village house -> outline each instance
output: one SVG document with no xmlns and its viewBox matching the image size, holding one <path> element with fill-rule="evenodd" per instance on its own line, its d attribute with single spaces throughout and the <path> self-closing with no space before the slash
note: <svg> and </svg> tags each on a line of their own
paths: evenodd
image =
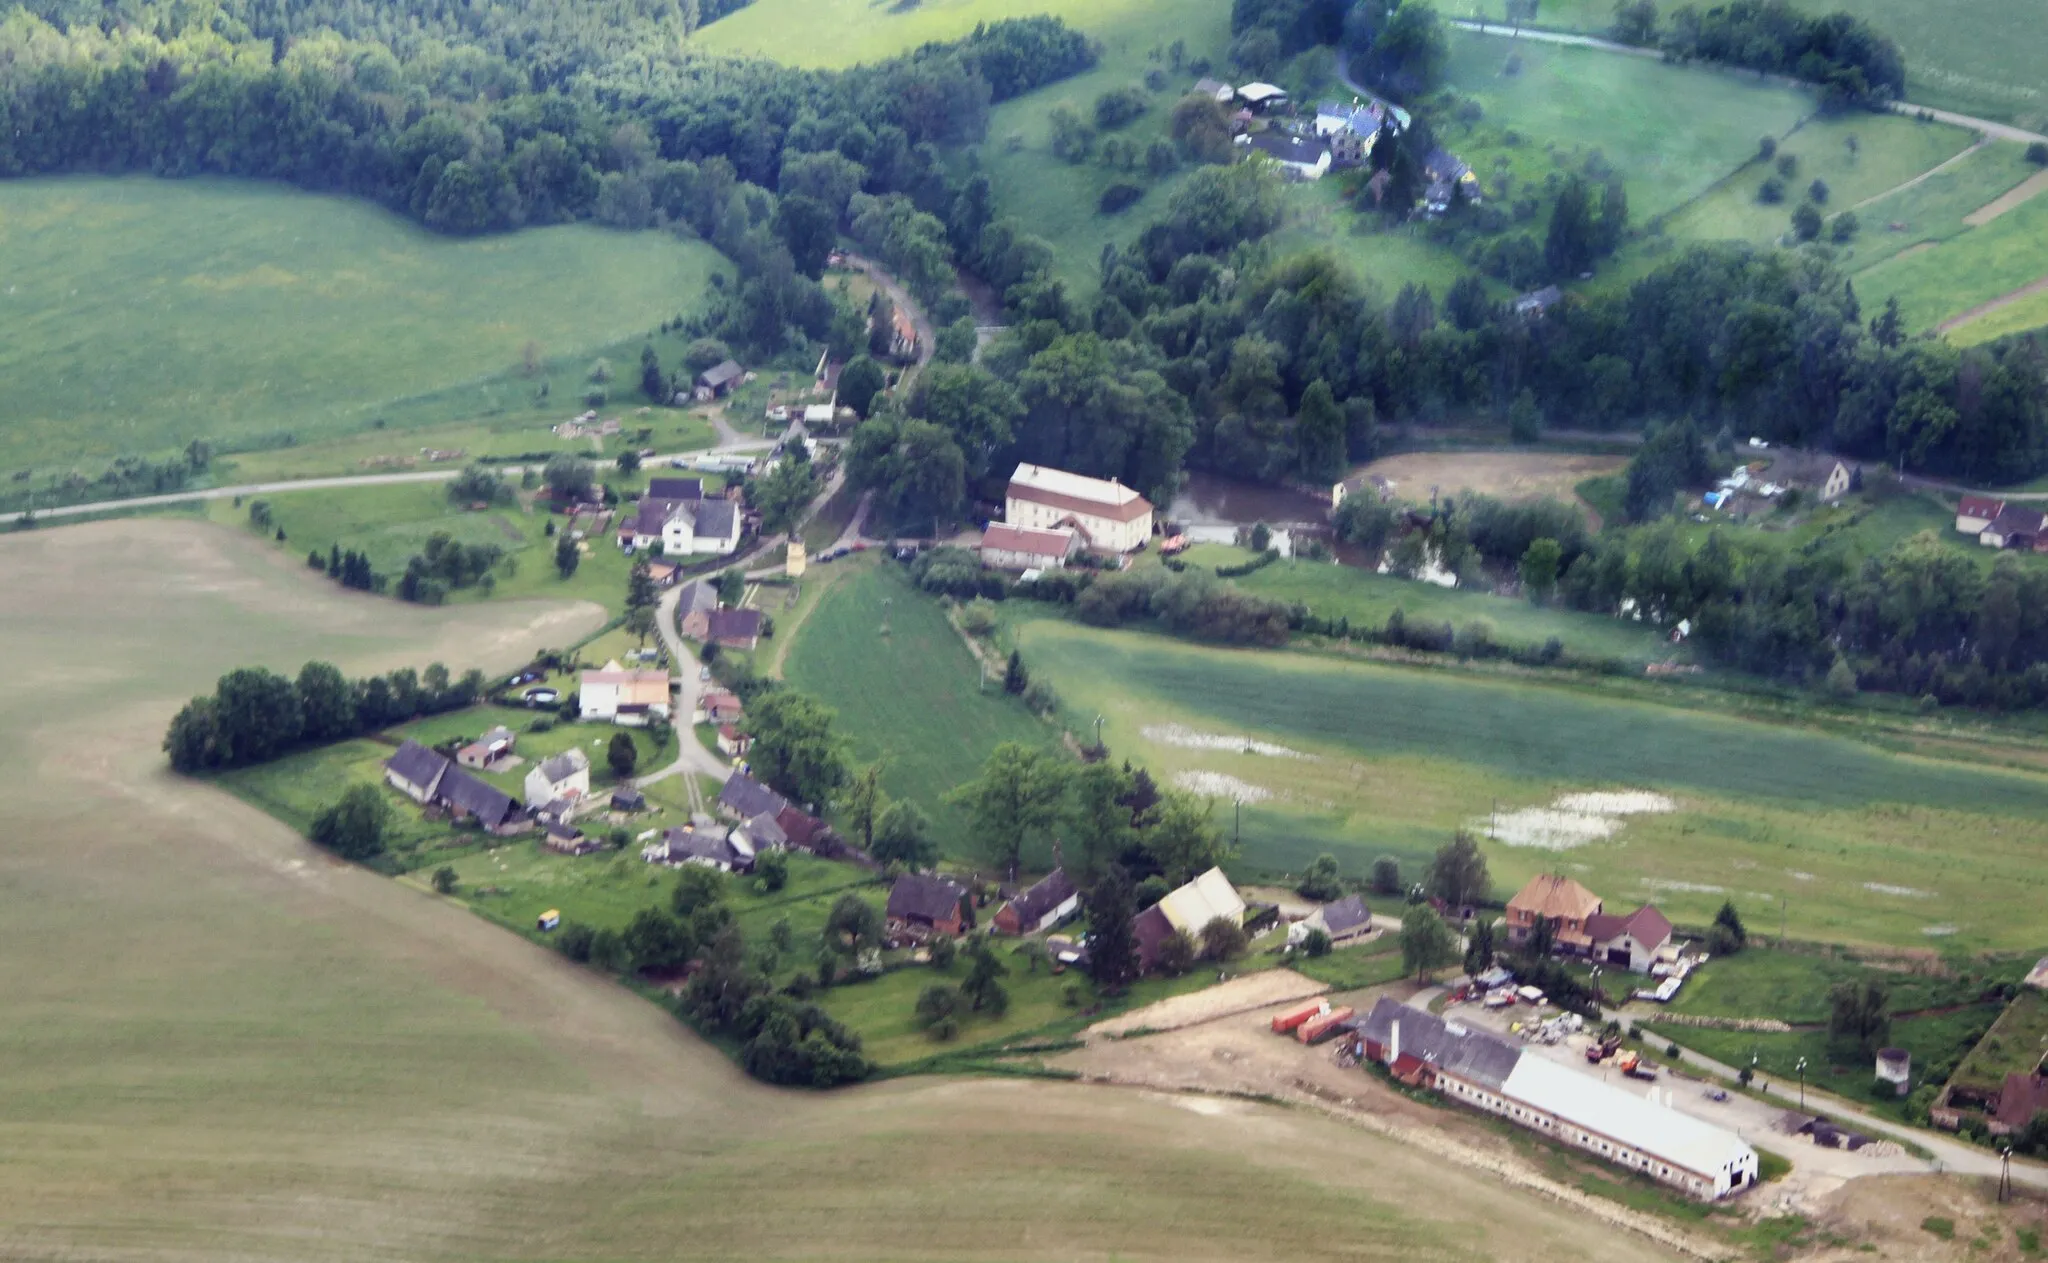
<svg viewBox="0 0 2048 1263">
<path fill-rule="evenodd" d="M 1318 104 L 1314 126 L 1315 134 L 1329 144 L 1333 166 L 1362 166 L 1369 158 L 1390 115 L 1379 101 L 1361 102 L 1355 99 L 1349 104 L 1323 102 Z"/>
<path fill-rule="evenodd" d="M 658 549 L 665 557 L 731 553 L 738 547 L 742 523 L 740 507 L 727 498 L 668 499 L 650 494 L 637 501 L 633 515 L 622 518 L 616 533 L 619 546 L 629 552 Z"/>
<path fill-rule="evenodd" d="M 1007 489 L 1004 518 L 1008 525 L 1041 529 L 1078 528 L 1089 547 L 1106 553 L 1125 553 L 1139 548 L 1151 537 L 1154 507 L 1142 496 L 1114 479 L 1102 480 L 1026 463 L 1017 465 Z"/>
<path fill-rule="evenodd" d="M 1320 929 L 1329 936 L 1333 946 L 1343 946 L 1370 936 L 1373 926 L 1370 912 L 1361 897 L 1355 894 L 1318 908 L 1307 917 L 1288 926 L 1287 941 L 1290 946 L 1298 946 L 1305 942 L 1310 931 Z"/>
<path fill-rule="evenodd" d="M 982 564 L 991 568 L 1018 571 L 1041 568 L 1062 568 L 1080 548 L 1080 537 L 1076 531 L 1036 528 L 992 522 L 986 527 L 980 543 L 980 555 Z"/>
<path fill-rule="evenodd" d="M 698 501 L 705 499 L 702 480 L 698 478 L 665 476 L 650 478 L 644 498 L 677 502 Z"/>
<path fill-rule="evenodd" d="M 643 859 L 650 863 L 674 867 L 693 865 L 728 873 L 751 872 L 757 856 L 743 838 L 735 838 L 731 830 L 721 827 L 690 827 L 666 829 L 660 837 L 642 848 Z"/>
<path fill-rule="evenodd" d="M 719 811 L 735 820 L 744 820 L 766 813 L 773 815 L 791 805 L 782 796 L 746 774 L 735 772 L 724 782 L 717 800 Z"/>
<path fill-rule="evenodd" d="M 1561 949 L 1577 954 L 1586 954 L 1593 945 L 1585 922 L 1602 911 L 1602 901 L 1577 881 L 1559 875 L 1541 875 L 1533 879 L 1507 903 L 1507 928 L 1510 943 L 1519 946 L 1527 942 L 1540 918 L 1551 923 L 1554 943 Z"/>
<path fill-rule="evenodd" d="M 764 811 L 741 822 L 732 829 L 732 836 L 737 840 L 743 840 L 755 854 L 786 850 L 791 842 L 779 822 L 782 814 L 793 809 L 784 808 L 775 812 Z"/>
<path fill-rule="evenodd" d="M 886 905 L 885 928 L 891 940 L 923 942 L 935 936 L 958 937 L 973 927 L 973 914 L 964 888 L 951 880 L 932 874 L 912 874 L 901 875 L 892 888 Z"/>
<path fill-rule="evenodd" d="M 744 758 L 751 745 L 751 737 L 731 724 L 722 724 L 717 728 L 716 743 L 718 751 L 730 758 L 738 759 Z"/>
<path fill-rule="evenodd" d="M 573 825 L 563 821 L 549 821 L 543 825 L 542 847 L 550 851 L 571 856 L 580 856 L 595 853 L 605 848 L 603 843 L 585 834 Z"/>
<path fill-rule="evenodd" d="M 750 651 L 756 647 L 761 636 L 763 625 L 763 612 L 756 609 L 713 610 L 707 617 L 705 639 L 722 647 Z"/>
<path fill-rule="evenodd" d="M 2016 505 L 2007 504 L 1979 535 L 1979 543 L 1997 549 L 2035 550 L 2042 542 L 2044 535 L 2044 515 L 2040 511 Z"/>
<path fill-rule="evenodd" d="M 699 716 L 695 722 L 728 723 L 741 719 L 744 714 L 743 704 L 737 694 L 724 689 L 713 689 L 701 694 Z"/>
<path fill-rule="evenodd" d="M 1855 482 L 1855 476 L 1846 464 L 1836 460 L 1817 492 L 1820 502 L 1830 504 L 1835 503 L 1850 492 Z"/>
<path fill-rule="evenodd" d="M 488 770 L 499 762 L 511 756 L 516 742 L 516 736 L 508 728 L 497 726 L 487 731 L 475 741 L 460 748 L 455 759 L 460 766 L 480 770 Z"/>
<path fill-rule="evenodd" d="M 1424 196 L 1424 209 L 1432 216 L 1444 214 L 1458 197 L 1475 206 L 1481 202 L 1480 188 L 1477 177 L 1470 167 L 1455 155 L 1439 147 L 1431 150 L 1424 162 L 1424 171 L 1428 184 Z"/>
<path fill-rule="evenodd" d="M 579 716 L 586 721 L 607 721 L 628 726 L 643 726 L 652 718 L 667 718 L 671 712 L 670 674 L 662 670 L 626 670 L 614 659 L 600 669 L 582 671 L 579 677 Z"/>
<path fill-rule="evenodd" d="M 1332 161 L 1331 145 L 1319 137 L 1295 135 L 1275 128 L 1256 133 L 1238 136 L 1235 143 L 1246 150 L 1247 154 L 1259 154 L 1277 164 L 1285 175 L 1291 178 L 1313 181 L 1318 180 L 1329 171 Z"/>
<path fill-rule="evenodd" d="M 1700 1200 L 1717 1200 L 1757 1182 L 1758 1153 L 1737 1134 L 1522 1047 L 1383 996 L 1356 1030 L 1362 1058 L 1385 1065 L 1397 1080 L 1496 1115 L 1546 1137 L 1681 1190 Z"/>
<path fill-rule="evenodd" d="M 695 381 L 695 395 L 698 402 L 706 402 L 726 394 L 743 379 L 744 371 L 740 365 L 731 359 L 726 359 L 699 374 Z"/>
<path fill-rule="evenodd" d="M 559 800 L 573 803 L 588 795 L 590 788 L 590 766 L 588 757 L 581 748 L 573 746 L 558 754 L 542 760 L 529 769 L 521 788 L 527 807 L 537 809 Z"/>
<path fill-rule="evenodd" d="M 487 832 L 498 836 L 520 832 L 532 823 L 512 797 L 459 767 L 449 766 L 442 777 L 435 800 L 455 821 L 473 820 Z"/>
<path fill-rule="evenodd" d="M 992 927 L 999 933 L 1018 936 L 1034 934 L 1052 928 L 1078 911 L 1080 899 L 1079 891 L 1061 868 L 1056 868 L 1043 879 L 1005 904 L 992 919 Z"/>
<path fill-rule="evenodd" d="M 1624 916 L 1596 912 L 1585 919 L 1585 930 L 1591 942 L 1590 955 L 1597 963 L 1624 967 L 1636 973 L 1647 973 L 1661 958 L 1670 954 L 1674 927 L 1655 905 L 1647 904 Z"/>
<path fill-rule="evenodd" d="M 719 608 L 720 603 L 714 583 L 700 578 L 685 585 L 678 591 L 675 613 L 680 634 L 686 638 L 701 641 L 708 639 L 708 616 Z"/>
<path fill-rule="evenodd" d="M 1202 930 L 1213 920 L 1222 919 L 1241 925 L 1247 905 L 1219 868 L 1213 868 L 1172 891 L 1158 903 L 1138 913 L 1131 922 L 1142 971 L 1150 971 L 1156 963 L 1161 945 L 1176 932 L 1185 933 L 1199 944 Z"/>
<path fill-rule="evenodd" d="M 920 341 L 913 321 L 904 307 L 891 305 L 891 318 L 890 355 L 900 361 L 909 362 L 917 357 Z"/>
<path fill-rule="evenodd" d="M 643 793 L 638 789 L 622 786 L 614 789 L 609 799 L 609 806 L 614 812 L 629 813 L 641 812 L 647 810 L 647 803 Z"/>
<path fill-rule="evenodd" d="M 449 763 L 445 757 L 411 739 L 406 739 L 385 765 L 385 780 L 417 804 L 426 805 L 433 801 Z"/>
<path fill-rule="evenodd" d="M 2006 508 L 2005 501 L 1994 497 L 1966 495 L 1961 498 L 1955 524 L 1957 532 L 1979 537 Z"/>
</svg>

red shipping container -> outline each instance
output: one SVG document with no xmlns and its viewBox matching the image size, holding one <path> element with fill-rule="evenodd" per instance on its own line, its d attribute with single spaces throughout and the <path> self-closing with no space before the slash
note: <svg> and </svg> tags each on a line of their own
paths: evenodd
<svg viewBox="0 0 2048 1263">
<path fill-rule="evenodd" d="M 1336 1032 L 1340 1025 L 1354 1015 L 1352 1007 L 1340 1007 L 1312 1019 L 1299 1026 L 1295 1032 L 1297 1039 L 1304 1044 L 1313 1044 Z"/>
<path fill-rule="evenodd" d="M 1283 1034 L 1292 1032 L 1304 1023 L 1328 1011 L 1327 1000 L 1315 999 L 1275 1016 L 1271 1022 L 1272 1032 Z"/>
</svg>

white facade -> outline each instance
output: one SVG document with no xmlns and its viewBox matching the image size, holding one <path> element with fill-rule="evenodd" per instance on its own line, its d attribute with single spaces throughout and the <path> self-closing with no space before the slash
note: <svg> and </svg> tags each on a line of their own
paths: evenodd
<svg viewBox="0 0 2048 1263">
<path fill-rule="evenodd" d="M 1516 1121 L 1618 1164 L 1679 1187 L 1702 1199 L 1717 1199 L 1757 1181 L 1759 1159 L 1754 1149 L 1734 1133 L 1531 1052 L 1525 1052 L 1500 1088 L 1500 1096 Z"/>
<path fill-rule="evenodd" d="M 590 789 L 589 761 L 581 749 L 572 748 L 562 754 L 536 763 L 528 772 L 522 786 L 524 800 L 529 807 L 539 807 L 557 799 L 566 798 L 574 799 L 586 796 Z"/>
<path fill-rule="evenodd" d="M 1011 479 L 1005 505 L 1005 522 L 1010 525 L 1045 530 L 1059 529 L 1070 524 L 1080 529 L 1094 550 L 1120 553 L 1135 550 L 1150 538 L 1153 526 L 1153 506 L 1135 491 L 1114 480 L 1097 479 L 1030 464 L 1019 464 Z"/>
<path fill-rule="evenodd" d="M 633 671 L 621 669 L 614 662 L 603 669 L 583 672 L 579 680 L 579 714 L 584 721 L 605 720 L 623 723 L 645 722 L 645 714 L 667 718 L 670 712 L 669 676 L 666 671 Z"/>
<path fill-rule="evenodd" d="M 664 522 L 662 530 L 662 549 L 665 556 L 682 556 L 704 554 L 730 554 L 736 550 L 741 534 L 738 507 L 729 501 L 705 501 L 683 504 Z"/>
</svg>

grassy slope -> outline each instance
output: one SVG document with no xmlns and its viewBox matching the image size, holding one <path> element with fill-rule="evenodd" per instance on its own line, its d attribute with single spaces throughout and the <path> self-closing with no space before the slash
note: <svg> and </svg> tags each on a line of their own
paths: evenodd
<svg viewBox="0 0 2048 1263">
<path fill-rule="evenodd" d="M 917 5 L 884 7 L 864 0 L 757 0 L 745 7 L 700 29 L 692 42 L 710 52 L 759 55 L 787 65 L 838 68 L 885 59 L 929 42 L 957 39 L 970 33 L 978 23 L 1048 13 L 1090 32 L 1129 20 L 1156 21 L 1152 0 L 1035 0 L 1025 5 L 1013 0 L 925 0 Z"/>
<path fill-rule="evenodd" d="M 862 567 L 827 591 L 786 654 L 782 668 L 791 686 L 816 696 L 837 711 L 840 730 L 850 736 L 857 761 L 886 760 L 883 783 L 893 797 L 914 801 L 930 815 L 947 856 L 966 859 L 975 856 L 964 813 L 939 801 L 947 792 L 976 776 L 989 751 L 1005 740 L 1051 746 L 1055 734 L 991 681 L 987 694 L 980 691 L 978 668 L 936 602 L 913 589 L 896 565 L 864 561 L 832 564 Z M 877 633 L 885 617 L 891 629 L 887 638 Z M 1043 859 L 1027 856 L 1027 865 Z"/>
<path fill-rule="evenodd" d="M 1892 193 L 1856 211 L 1863 228 L 1853 245 L 1839 253 L 1844 266 L 1857 271 L 1865 270 L 1913 246 L 1952 239 L 1971 230 L 1962 220 L 2039 170 L 2024 160 L 2024 147 L 2014 142 L 1995 142 L 1976 149 L 1958 163 L 1911 188 Z M 1889 229 L 1894 222 L 1905 226 L 1899 231 Z"/>
<path fill-rule="evenodd" d="M 1827 1022 L 1831 987 L 1877 980 L 1886 987 L 1892 1012 L 1907 1012 L 1979 1002 L 1986 988 L 2002 981 L 2015 981 L 2025 973 L 2025 965 L 2003 964 L 1966 970 L 1969 982 L 1959 974 L 1910 974 L 1875 968 L 1848 958 L 1754 948 L 1734 956 L 1715 959 L 1692 974 L 1668 1010 L 1673 1013 L 1741 1018 L 1772 1018 L 1798 1024 Z M 1775 931 L 1775 925 L 1749 926 L 1753 937 Z"/>
<path fill-rule="evenodd" d="M 1146 114 L 1113 134 L 1144 148 L 1156 137 L 1167 135 L 1170 109 L 1197 77 L 1190 71 L 1173 72 L 1169 63 L 1149 60 L 1150 50 L 1183 40 L 1190 60 L 1207 57 L 1221 66 L 1229 38 L 1229 7 L 1218 0 L 1182 0 L 1174 5 L 1132 6 L 1109 5 L 1076 23 L 1102 42 L 1102 58 L 1096 69 L 997 106 L 991 113 L 987 143 L 975 152 L 994 187 L 999 208 L 1054 245 L 1058 275 L 1081 292 L 1092 292 L 1098 282 L 1098 261 L 1104 244 L 1129 245 L 1146 223 L 1162 217 L 1172 189 L 1185 177 L 1185 169 L 1155 183 L 1142 167 L 1134 172 L 1107 169 L 1094 159 L 1075 166 L 1050 152 L 1050 113 L 1063 102 L 1091 121 L 1094 100 L 1106 90 L 1142 83 L 1146 70 L 1158 68 L 1168 76 L 1165 90 L 1149 94 L 1151 105 Z M 1146 196 L 1118 214 L 1106 217 L 1097 210 L 1102 191 L 1111 184 L 1125 181 L 1148 187 Z"/>
<path fill-rule="evenodd" d="M 656 234 L 626 235 L 588 227 L 560 227 L 476 240 L 437 238 L 369 205 L 257 184 L 137 177 L 10 181 L 0 188 L 0 249 L 14 260 L 0 304 L 11 332 L 0 352 L 0 371 L 10 382 L 10 424 L 0 436 L 0 468 L 95 462 L 120 453 L 158 454 L 201 436 L 230 446 L 288 432 L 305 443 L 365 430 L 395 401 L 499 374 L 516 363 L 528 341 L 554 354 L 611 343 L 692 304 L 719 258 L 707 247 Z M 466 396 L 429 410 L 394 408 L 388 422 L 400 429 L 472 414 Z"/>
<path fill-rule="evenodd" d="M 1760 135 L 1783 135 L 1813 108 L 1804 94 L 1791 89 L 1761 86 L 1704 68 L 1684 68 L 1587 49 L 1521 42 L 1517 47 L 1523 69 L 1511 78 L 1501 73 L 1511 43 L 1498 36 L 1453 32 L 1447 80 L 1460 94 L 1478 100 L 1491 123 L 1520 132 L 1533 145 L 1555 144 L 1599 153 L 1624 176 L 1633 221 L 1642 222 L 1701 194 L 1715 180 L 1753 155 Z M 1485 178 L 1493 166 L 1494 153 L 1481 149 L 1462 155 Z"/>
<path fill-rule="evenodd" d="M 1857 742 L 1800 729 L 1659 708 L 1576 690 L 1288 655 L 1200 649 L 1138 633 L 1093 631 L 1062 622 L 1031 621 L 1018 628 L 1028 663 L 1062 693 L 1108 715 L 1105 737 L 1115 754 L 1142 762 L 1164 779 L 1195 770 L 1234 776 L 1275 795 L 1244 813 L 1245 860 L 1251 868 L 1296 869 L 1320 850 L 1337 852 L 1348 871 L 1363 873 L 1377 853 L 1418 863 L 1457 827 L 1485 826 L 1490 810 L 1543 805 L 1560 792 L 1619 787 L 1661 790 L 1680 800 L 1675 814 L 1635 817 L 1616 838 L 1559 857 L 1549 852 L 1488 845 L 1499 894 L 1563 863 L 1609 899 L 1654 898 L 1679 920 L 1705 921 L 1724 897 L 1759 918 L 1788 898 L 1790 928 L 1799 938 L 1924 946 L 1928 928 L 1951 930 L 1957 947 L 2032 946 L 2035 908 L 2048 877 L 2027 819 L 2048 803 L 2048 784 L 2036 777 L 1891 755 Z M 1300 760 L 1179 747 L 1145 732 L 1173 722 L 1203 732 L 1247 732 L 1320 757 Z M 1940 843 L 1951 836 L 1981 837 L 1984 844 L 1961 852 Z"/>
<path fill-rule="evenodd" d="M 2048 275 L 2048 202 L 2048 198 L 2036 197 L 1985 225 L 1969 231 L 1930 250 L 1903 257 L 1895 257 L 1856 275 L 1858 297 L 1872 310 L 1896 296 L 1909 326 L 1919 331 Z"/>
<path fill-rule="evenodd" d="M 1679 237 L 1740 239 L 1767 245 L 1790 232 L 1790 216 L 1816 178 L 1828 184 L 1829 198 L 1820 208 L 1825 212 L 1839 211 L 1887 191 L 1957 155 L 1972 143 L 1972 136 L 1961 128 L 1922 123 L 1896 115 L 1858 115 L 1814 119 L 1780 142 L 1778 156 L 1791 155 L 1799 159 L 1796 174 L 1785 180 L 1786 202 L 1771 207 L 1757 202 L 1755 192 L 1766 177 L 1779 178 L 1774 164 L 1753 164 L 1736 178 L 1689 205 L 1666 224 L 1667 233 Z M 1882 231 L 1883 224 L 1856 212 L 1866 231 Z M 1853 136 L 1860 148 L 1852 155 L 1846 143 Z"/>
</svg>

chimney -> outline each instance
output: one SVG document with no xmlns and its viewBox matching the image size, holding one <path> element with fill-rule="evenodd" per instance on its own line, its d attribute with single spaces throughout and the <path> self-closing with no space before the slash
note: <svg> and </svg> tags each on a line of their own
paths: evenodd
<svg viewBox="0 0 2048 1263">
<path fill-rule="evenodd" d="M 1391 1024 L 1390 1043 L 1388 1062 L 1390 1067 L 1394 1066 L 1398 1061 L 1400 1050 L 1400 1022 L 1398 1018 L 1393 1020 Z"/>
</svg>

